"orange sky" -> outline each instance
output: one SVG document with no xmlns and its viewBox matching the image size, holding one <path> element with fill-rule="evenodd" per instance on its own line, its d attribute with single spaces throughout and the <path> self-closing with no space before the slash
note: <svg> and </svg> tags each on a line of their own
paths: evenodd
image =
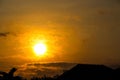
<svg viewBox="0 0 120 80">
<path fill-rule="evenodd" d="M 30 62 L 38 61 L 39 62 L 69 62 L 88 63 L 109 64 L 119 64 L 120 62 L 120 48 L 119 50 L 120 44 L 120 37 L 119 39 L 120 30 L 119 25 L 120 27 L 120 2 L 117 0 L 0 0 L 0 62 L 2 66 L 6 65 L 19 64 Z M 35 54 L 32 49 L 33 45 L 40 40 L 44 40 L 48 48 L 47 55 L 43 57 L 36 58 Z M 9 63 L 11 64 L 6 64 Z"/>
</svg>

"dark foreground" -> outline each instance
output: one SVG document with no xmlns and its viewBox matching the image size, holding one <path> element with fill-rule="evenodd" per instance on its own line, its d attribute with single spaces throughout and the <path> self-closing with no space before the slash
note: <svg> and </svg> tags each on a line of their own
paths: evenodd
<svg viewBox="0 0 120 80">
<path fill-rule="evenodd" d="M 107 67 L 103 65 L 99 65 L 85 64 L 79 64 L 77 65 L 71 69 L 63 73 L 62 75 L 53 77 L 47 77 L 45 76 L 41 78 L 35 77 L 31 78 L 31 80 L 120 80 L 120 68 L 116 69 L 114 69 Z M 8 73 L 0 71 L 0 80 L 28 80 L 20 76 L 14 76 L 15 71 L 17 70 L 16 68 L 12 68 Z"/>
</svg>

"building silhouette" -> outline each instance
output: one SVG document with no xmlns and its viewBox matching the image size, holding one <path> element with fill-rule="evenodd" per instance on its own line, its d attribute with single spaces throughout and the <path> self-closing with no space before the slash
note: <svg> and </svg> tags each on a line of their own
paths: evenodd
<svg viewBox="0 0 120 80">
<path fill-rule="evenodd" d="M 85 64 L 79 64 L 77 65 L 70 70 L 65 72 L 60 76 L 56 79 L 58 80 L 114 80 L 114 70 L 110 68 L 103 65 L 99 65 Z"/>
</svg>

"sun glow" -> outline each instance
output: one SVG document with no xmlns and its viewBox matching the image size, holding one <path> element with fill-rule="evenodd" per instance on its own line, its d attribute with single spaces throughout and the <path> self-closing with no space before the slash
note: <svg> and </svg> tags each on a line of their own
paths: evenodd
<svg viewBox="0 0 120 80">
<path fill-rule="evenodd" d="M 34 44 L 33 50 L 34 48 L 34 51 L 37 56 L 44 55 L 47 50 L 47 48 L 45 44 L 43 43 L 39 43 L 35 45 Z"/>
</svg>

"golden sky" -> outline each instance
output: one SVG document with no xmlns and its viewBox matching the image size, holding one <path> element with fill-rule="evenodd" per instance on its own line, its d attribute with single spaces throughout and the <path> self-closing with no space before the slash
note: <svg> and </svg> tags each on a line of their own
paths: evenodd
<svg viewBox="0 0 120 80">
<path fill-rule="evenodd" d="M 119 64 L 120 62 L 120 41 L 120 36 L 119 38 L 120 32 L 120 1 L 118 0 L 0 0 L 0 62 L 2 66 L 7 65 L 18 64 L 37 61 L 40 62 L 67 62 L 86 63 L 115 64 Z M 32 48 L 38 41 L 43 41 L 47 46 L 48 49 L 45 56 L 43 57 L 37 57 L 37 60 L 35 54 L 32 49 Z M 9 63 L 11 64 L 6 64 Z"/>
</svg>

